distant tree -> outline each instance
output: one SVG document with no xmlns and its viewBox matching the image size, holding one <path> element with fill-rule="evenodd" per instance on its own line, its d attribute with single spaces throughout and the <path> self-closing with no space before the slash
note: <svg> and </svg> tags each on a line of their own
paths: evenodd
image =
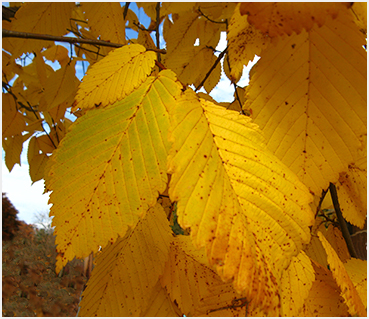
<svg viewBox="0 0 369 319">
<path fill-rule="evenodd" d="M 17 217 L 18 212 L 7 197 L 5 193 L 2 193 L 2 237 L 3 241 L 9 240 L 13 239 L 14 235 L 15 232 L 18 231 L 20 223 Z"/>
</svg>

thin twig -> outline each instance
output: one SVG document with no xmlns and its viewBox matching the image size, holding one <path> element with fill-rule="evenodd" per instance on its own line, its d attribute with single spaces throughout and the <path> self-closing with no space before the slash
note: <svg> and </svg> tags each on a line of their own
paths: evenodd
<svg viewBox="0 0 369 319">
<path fill-rule="evenodd" d="M 346 242 L 351 257 L 357 258 L 356 250 L 355 249 L 349 232 L 345 221 L 342 214 L 339 203 L 338 198 L 336 187 L 334 184 L 330 183 L 329 189 L 331 194 L 332 200 L 337 217 L 337 218 L 339 222 L 342 233 L 343 236 Z"/>
<path fill-rule="evenodd" d="M 204 78 L 201 82 L 196 88 L 195 91 L 198 91 L 203 85 L 217 65 L 223 57 L 226 52 L 228 48 L 228 46 L 225 50 L 220 53 L 217 59 Z"/>
<path fill-rule="evenodd" d="M 48 35 L 49 34 L 40 34 L 25 32 L 20 32 L 7 30 L 3 29 L 2 34 L 3 38 L 10 37 L 30 39 L 34 39 L 50 41 L 64 42 L 71 43 L 75 44 L 75 43 L 96 45 L 103 46 L 113 47 L 118 48 L 124 46 L 121 44 L 113 43 L 101 40 L 85 39 L 68 37 Z M 162 54 L 166 54 L 166 50 L 162 49 L 160 50 L 147 48 L 146 50 L 149 51 L 159 52 Z"/>
<path fill-rule="evenodd" d="M 160 49 L 160 36 L 159 32 L 160 20 L 160 2 L 157 2 L 156 7 L 156 29 L 155 27 L 156 35 L 156 43 L 157 49 L 161 50 Z M 161 56 L 159 52 L 157 54 L 157 58 L 158 62 L 161 62 Z"/>
<path fill-rule="evenodd" d="M 221 24 L 225 24 L 228 22 L 224 21 L 215 21 L 206 16 L 201 10 L 199 6 L 198 10 L 202 16 L 206 18 L 208 20 L 213 23 Z"/>
<path fill-rule="evenodd" d="M 127 17 L 128 10 L 130 3 L 131 2 L 126 2 L 125 5 L 123 15 L 123 20 L 126 20 L 126 15 Z"/>
</svg>

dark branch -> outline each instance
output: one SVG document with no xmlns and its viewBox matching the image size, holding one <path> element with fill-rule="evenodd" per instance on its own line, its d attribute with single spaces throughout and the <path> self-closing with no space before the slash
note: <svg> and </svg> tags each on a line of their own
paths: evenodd
<svg viewBox="0 0 369 319">
<path fill-rule="evenodd" d="M 6 30 L 2 29 L 2 35 L 4 38 L 9 37 L 21 38 L 30 39 L 36 39 L 41 40 L 52 41 L 65 42 L 75 44 L 75 43 L 96 45 L 112 47 L 118 48 L 124 46 L 121 44 L 113 43 L 101 40 L 85 39 L 68 37 L 48 35 L 46 34 L 38 34 L 25 32 L 21 32 Z M 148 47 L 147 51 L 161 52 L 161 54 L 165 54 L 166 52 L 165 50 L 149 49 Z"/>
<path fill-rule="evenodd" d="M 126 15 L 127 17 L 128 10 L 130 3 L 131 2 L 126 2 L 125 5 L 123 15 L 123 19 L 126 20 Z"/>
<path fill-rule="evenodd" d="M 347 245 L 351 257 L 357 258 L 357 256 L 356 251 L 352 242 L 350 234 L 348 230 L 347 225 L 344 219 L 340 208 L 336 187 L 334 184 L 330 183 L 329 189 L 331 194 L 332 200 L 337 217 L 337 218 L 339 222 L 342 233 Z"/>
<path fill-rule="evenodd" d="M 228 46 L 225 50 L 220 53 L 217 59 L 204 78 L 201 82 L 196 88 L 195 91 L 198 91 L 204 84 L 206 80 L 207 80 L 211 73 L 212 72 L 223 57 L 226 52 L 228 48 Z"/>
<path fill-rule="evenodd" d="M 156 35 L 156 43 L 157 49 L 161 50 L 160 49 L 160 36 L 159 32 L 160 20 L 160 2 L 157 2 L 156 7 L 156 29 L 155 27 Z M 161 56 L 159 52 L 157 54 L 157 58 L 158 62 L 161 62 Z"/>
</svg>

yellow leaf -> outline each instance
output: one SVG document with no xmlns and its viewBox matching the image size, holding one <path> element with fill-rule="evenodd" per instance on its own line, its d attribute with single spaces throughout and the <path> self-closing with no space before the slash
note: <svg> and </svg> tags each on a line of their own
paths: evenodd
<svg viewBox="0 0 369 319">
<path fill-rule="evenodd" d="M 155 205 L 158 193 L 165 190 L 167 182 L 166 161 L 169 144 L 167 138 L 169 123 L 167 109 L 175 103 L 174 97 L 180 92 L 180 85 L 171 71 L 165 70 L 160 73 L 158 77 L 150 77 L 135 91 L 124 99 L 103 109 L 90 110 L 73 124 L 51 159 L 53 165 L 46 179 L 46 188 L 53 191 L 50 196 L 50 201 L 53 205 L 50 214 L 55 216 L 53 220 L 59 253 L 58 262 L 59 269 L 75 256 L 81 258 L 89 255 L 91 251 L 97 251 L 100 246 L 105 246 L 108 241 L 114 242 L 118 235 L 124 236 L 129 227 L 133 227 L 149 208 Z"/>
<path fill-rule="evenodd" d="M 318 236 L 322 243 L 325 250 L 326 250 L 328 262 L 334 278 L 341 290 L 341 296 L 343 297 L 348 308 L 349 313 L 352 315 L 366 316 L 366 310 L 360 298 L 358 293 L 353 284 L 342 262 L 337 255 L 337 254 L 329 243 L 325 238 L 321 232 L 318 232 Z"/>
<path fill-rule="evenodd" d="M 8 137 L 14 136 L 18 134 L 22 134 L 22 133 L 26 128 L 26 124 L 22 113 L 18 111 L 16 103 L 14 97 L 7 93 L 3 93 L 2 96 L 2 134 L 3 138 Z"/>
<path fill-rule="evenodd" d="M 149 297 L 150 303 L 149 307 L 139 315 L 142 317 L 180 317 L 182 314 L 174 302 L 171 301 L 165 288 L 161 286 L 160 280 L 158 280 L 156 285 L 153 289 L 151 296 Z"/>
<path fill-rule="evenodd" d="M 295 257 L 293 257 L 289 266 L 282 275 L 281 282 L 281 299 L 283 316 L 293 317 L 298 315 L 301 310 L 308 295 L 315 279 L 315 273 L 309 257 L 302 251 Z"/>
<path fill-rule="evenodd" d="M 21 134 L 19 134 L 12 136 L 3 138 L 3 142 L 2 145 L 5 152 L 5 163 L 9 171 L 10 172 L 11 172 L 15 164 L 17 164 L 21 165 L 21 161 L 20 158 L 23 146 L 24 138 Z"/>
<path fill-rule="evenodd" d="M 316 24 L 320 27 L 325 23 L 327 16 L 330 16 L 336 18 L 340 10 L 345 10 L 351 5 L 347 3 L 313 3 L 293 2 L 289 3 L 285 2 L 279 3 L 269 3 L 265 2 L 259 3 L 252 3 L 241 3 L 240 10 L 241 15 L 248 14 L 248 21 L 256 26 L 257 28 L 270 37 L 274 37 L 286 34 L 290 35 L 295 31 L 298 35 L 304 29 L 308 31 Z"/>
<path fill-rule="evenodd" d="M 367 31 L 367 2 L 354 2 L 351 8 L 351 11 L 354 17 L 354 20 L 358 27 L 359 27 L 360 31 L 366 35 Z"/>
<path fill-rule="evenodd" d="M 348 171 L 340 173 L 338 182 L 336 186 L 340 207 L 344 218 L 352 224 L 361 228 L 363 228 L 366 220 L 367 208 L 367 158 L 365 157 L 361 158 L 354 164 L 348 166 Z"/>
<path fill-rule="evenodd" d="M 82 9 L 85 13 L 85 17 L 87 18 L 89 26 L 94 33 L 102 40 L 109 41 L 115 43 L 126 44 L 125 33 L 125 24 L 123 18 L 123 10 L 119 2 L 82 2 Z"/>
<path fill-rule="evenodd" d="M 137 42 L 146 48 L 155 49 L 156 47 L 155 43 L 154 43 L 152 38 L 149 32 L 144 30 L 139 29 L 138 34 Z"/>
<path fill-rule="evenodd" d="M 344 265 L 345 268 L 360 297 L 366 309 L 367 305 L 367 261 L 354 258 L 349 259 Z"/>
<path fill-rule="evenodd" d="M 163 272 L 165 264 L 168 258 L 171 235 L 169 224 L 163 209 L 161 205 L 157 204 L 148 211 L 145 217 L 126 238 L 118 238 L 115 243 L 107 246 L 98 256 L 94 270 L 82 297 L 80 315 L 84 316 L 123 317 L 132 316 L 139 316 L 152 304 L 151 296 L 156 287 L 159 277 Z"/>
<path fill-rule="evenodd" d="M 170 256 L 163 275 L 160 280 L 163 286 L 165 286 L 172 300 L 177 302 L 183 314 L 187 316 L 228 316 L 245 315 L 246 305 L 242 308 L 232 307 L 225 309 L 228 305 L 232 306 L 232 302 L 243 297 L 235 292 L 231 283 L 224 283 L 216 273 L 209 266 L 203 250 L 197 250 L 193 245 L 189 236 L 178 236 L 173 239 L 170 251 Z"/>
<path fill-rule="evenodd" d="M 156 55 L 154 52 L 147 52 L 144 47 L 138 44 L 135 44 L 122 47 L 113 51 L 106 57 L 97 63 L 90 67 L 80 86 L 76 98 L 78 108 L 85 109 L 95 108 L 96 105 L 101 107 L 106 106 L 122 99 L 142 84 L 150 73 L 155 63 Z"/>
<path fill-rule="evenodd" d="M 70 25 L 70 18 L 72 10 L 75 4 L 71 2 L 49 2 L 35 3 L 29 2 L 22 5 L 15 15 L 15 20 L 12 21 L 12 31 L 28 32 L 42 34 L 48 34 L 57 36 L 61 36 L 67 33 L 67 29 Z M 23 53 L 30 52 L 38 52 L 42 48 L 51 46 L 53 42 L 31 39 L 11 39 L 16 44 L 11 52 L 14 57 L 17 57 Z"/>
<path fill-rule="evenodd" d="M 313 262 L 312 264 L 315 272 L 315 280 L 307 298 L 305 301 L 303 310 L 298 316 L 315 317 L 345 317 L 349 316 L 348 309 L 339 293 L 339 288 L 333 278 L 331 273 L 325 268 Z"/>
<path fill-rule="evenodd" d="M 43 153 L 40 153 L 40 146 L 38 142 L 38 138 L 34 136 L 35 137 L 32 137 L 29 143 L 27 156 L 29 165 L 29 171 L 30 177 L 33 183 L 42 179 L 45 177 L 45 167 L 48 160 L 49 159 L 47 155 Z M 47 137 L 46 135 L 43 136 Z"/>
<path fill-rule="evenodd" d="M 264 35 L 252 25 L 248 23 L 247 18 L 240 15 L 239 6 L 242 4 L 238 4 L 230 21 L 227 34 L 228 46 L 228 60 L 229 66 L 227 65 L 229 72 L 226 73 L 231 82 L 236 83 L 240 80 L 243 70 L 243 66 L 247 64 L 254 59 L 255 55 L 260 55 L 261 52 L 271 40 Z"/>
<path fill-rule="evenodd" d="M 160 10 L 161 16 L 166 15 L 173 14 L 177 14 L 192 10 L 195 7 L 196 3 L 194 2 L 163 2 L 162 1 Z"/>
<path fill-rule="evenodd" d="M 71 105 L 73 103 L 74 97 L 78 86 L 80 82 L 75 75 L 75 61 L 73 61 L 65 67 L 60 69 L 55 72 L 49 77 L 45 86 L 44 96 L 47 104 L 47 110 L 50 110 L 68 100 Z"/>
<path fill-rule="evenodd" d="M 268 292 L 269 302 L 260 291 L 273 289 L 271 270 L 278 281 L 283 269 L 287 268 L 293 256 L 298 254 L 303 244 L 310 240 L 309 227 L 313 221 L 313 215 L 308 205 L 312 198 L 306 189 L 291 172 L 266 149 L 262 135 L 255 124 L 250 123 L 250 118 L 203 100 L 199 101 L 191 91 L 187 91 L 172 111 L 171 120 L 173 124 L 171 138 L 174 142 L 168 161 L 169 173 L 172 173 L 169 192 L 172 201 L 178 201 L 178 221 L 182 228 L 191 227 L 191 235 L 197 248 L 205 245 L 210 264 L 217 265 L 218 272 L 224 281 L 234 278 L 235 290 L 245 293 L 248 298 L 257 300 L 263 295 L 263 301 L 257 301 L 274 311 L 276 306 L 273 291 Z M 252 281 L 258 270 L 264 273 L 258 277 L 257 283 Z"/>
<path fill-rule="evenodd" d="M 42 54 L 45 58 L 54 62 L 57 61 L 59 62 L 62 68 L 65 67 L 70 60 L 68 50 L 64 47 L 60 45 L 55 45 L 42 52 Z"/>
<path fill-rule="evenodd" d="M 263 131 L 268 141 L 268 146 L 310 189 L 315 195 L 320 195 L 322 189 L 326 189 L 330 182 L 335 183 L 338 179 L 339 173 L 345 171 L 349 163 L 355 163 L 359 149 L 362 145 L 361 137 L 366 134 L 366 54 L 362 46 L 366 41 L 348 15 L 342 12 L 337 19 L 328 21 L 322 28 L 314 27 L 309 33 L 304 31 L 299 35 L 294 35 L 280 39 L 264 51 L 262 59 L 257 63 L 255 72 L 247 89 L 247 99 L 245 107 L 252 110 L 255 121 Z"/>
</svg>

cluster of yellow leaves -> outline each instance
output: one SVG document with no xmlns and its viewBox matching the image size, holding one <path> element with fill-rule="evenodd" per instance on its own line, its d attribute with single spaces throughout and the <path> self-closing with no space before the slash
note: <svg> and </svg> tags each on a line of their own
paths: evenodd
<svg viewBox="0 0 369 319">
<path fill-rule="evenodd" d="M 57 272 L 70 260 L 97 253 L 95 269 L 83 295 L 80 314 L 86 316 L 245 316 L 329 316 L 366 315 L 366 262 L 350 258 L 341 232 L 331 225 L 327 230 L 315 216 L 321 191 L 336 183 L 344 218 L 362 228 L 366 219 L 366 78 L 365 33 L 366 17 L 363 6 L 329 3 L 162 3 L 159 11 L 156 3 L 138 3 L 152 20 L 149 29 L 143 29 L 133 11 L 116 3 L 84 3 L 80 4 L 23 4 L 12 22 L 4 24 L 8 30 L 23 31 L 21 20 L 28 10 L 34 13 L 34 20 L 26 20 L 32 32 L 63 35 L 70 31 L 77 37 L 110 41 L 125 46 L 115 49 L 85 44 L 76 46 L 77 57 L 69 58 L 66 48 L 50 44 L 43 52 L 38 41 L 22 40 L 14 46 L 8 39 L 3 44 L 3 82 L 18 76 L 3 98 L 3 145 L 9 170 L 18 162 L 23 142 L 31 137 L 28 153 L 31 177 L 34 181 L 43 178 L 50 197 L 58 253 Z M 219 81 L 222 69 L 235 86 L 235 101 L 226 105 L 217 103 L 204 93 L 196 93 L 201 86 L 209 94 Z M 150 32 L 163 22 L 163 35 L 167 53 L 159 59 Z M 237 87 L 243 68 L 256 55 L 262 57 L 252 71 L 248 88 Z M 75 76 L 76 61 L 88 61 L 91 65 L 81 85 Z M 174 236 L 169 226 L 175 212 L 180 227 L 190 229 L 190 236 Z M 37 52 L 31 64 L 22 67 L 14 61 L 22 52 Z M 221 53 L 215 51 L 222 32 L 227 32 L 228 48 Z M 58 10 L 63 13 L 52 30 L 46 31 L 44 26 Z M 70 127 L 64 111 L 72 106 L 79 118 Z M 125 26 L 137 32 L 137 39 L 126 40 Z M 164 210 L 160 202 L 162 196 L 168 196 L 173 205 Z M 59 61 L 61 68 L 55 72 L 44 60 Z M 45 121 L 51 130 L 40 135 Z"/>
</svg>

